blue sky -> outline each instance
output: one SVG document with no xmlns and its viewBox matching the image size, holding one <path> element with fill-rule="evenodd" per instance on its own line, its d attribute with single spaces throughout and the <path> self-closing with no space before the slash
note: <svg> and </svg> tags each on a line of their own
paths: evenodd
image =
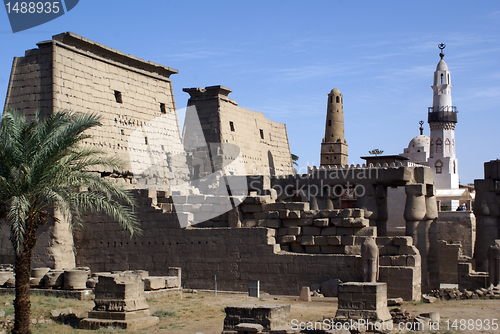
<svg viewBox="0 0 500 334">
<path fill-rule="evenodd" d="M 80 0 L 79 4 L 70 12 L 46 24 L 15 34 L 11 31 L 6 12 L 0 10 L 0 100 L 3 106 L 13 57 L 23 55 L 25 50 L 36 47 L 36 43 L 64 31 L 70 31 L 127 53 L 177 69 L 179 73 L 171 77 L 178 109 L 186 106 L 188 96 L 181 88 L 225 85 L 234 91 L 229 95 L 242 107 L 263 112 L 269 119 L 286 124 L 291 151 L 300 157 L 299 170 L 305 171 L 305 165 L 319 165 L 320 143 L 324 135 L 327 95 L 333 87 L 339 88 L 344 97 L 345 134 L 349 149 L 349 163 L 362 163 L 360 156 L 368 155 L 368 150 L 379 148 L 386 154 L 399 154 L 418 133 L 419 120 L 426 121 L 427 109 L 432 103 L 432 77 L 439 58 L 437 44 L 446 43 L 445 58 L 451 72 L 453 104 L 459 109 L 456 137 L 458 165 L 461 184 L 483 177 L 483 163 L 500 157 L 499 105 L 500 99 L 500 4 L 497 0 L 481 1 L 346 1 L 182 1 Z M 424 134 L 430 133 L 426 122 Z"/>
</svg>

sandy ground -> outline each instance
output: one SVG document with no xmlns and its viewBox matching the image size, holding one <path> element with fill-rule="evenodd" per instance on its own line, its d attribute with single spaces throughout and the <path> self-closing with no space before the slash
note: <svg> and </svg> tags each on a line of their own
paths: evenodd
<svg viewBox="0 0 500 334">
<path fill-rule="evenodd" d="M 182 306 L 177 313 L 177 317 L 164 317 L 156 328 L 143 331 L 149 333 L 193 334 L 197 332 L 207 334 L 220 334 L 223 328 L 224 307 L 244 303 L 257 303 L 270 304 L 274 303 L 291 304 L 291 313 L 292 325 L 298 326 L 302 322 L 305 329 L 309 323 L 324 323 L 322 319 L 330 319 L 334 317 L 337 307 L 337 299 L 313 297 L 312 302 L 298 301 L 298 297 L 265 295 L 259 299 L 240 294 L 230 294 L 220 293 L 216 296 L 210 292 L 199 292 L 195 294 L 188 294 L 184 293 L 182 299 L 172 300 L 177 305 L 171 305 L 173 309 Z M 413 315 L 437 311 L 440 313 L 441 319 L 439 326 L 432 329 L 427 328 L 419 333 L 500 333 L 500 299 L 484 299 L 479 300 L 439 301 L 432 304 L 414 303 L 405 303 L 402 307 Z M 155 309 L 154 303 L 150 302 L 151 310 Z M 484 330 L 489 324 L 490 330 Z M 163 308 L 166 304 L 162 301 Z"/>
</svg>

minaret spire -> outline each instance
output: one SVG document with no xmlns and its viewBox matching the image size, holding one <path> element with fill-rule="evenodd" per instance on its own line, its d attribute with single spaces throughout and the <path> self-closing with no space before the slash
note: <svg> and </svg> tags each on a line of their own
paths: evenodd
<svg viewBox="0 0 500 334">
<path fill-rule="evenodd" d="M 429 167 L 434 168 L 434 183 L 437 189 L 454 189 L 459 188 L 458 171 L 458 162 L 456 157 L 455 142 L 455 126 L 457 122 L 457 112 L 456 107 L 452 105 L 451 88 L 451 77 L 448 66 L 444 60 L 444 53 L 445 43 L 438 44 L 440 60 L 437 65 L 432 86 L 433 94 L 433 106 L 428 108 L 428 121 L 430 129 L 430 156 L 428 162 Z M 451 208 L 455 209 L 459 202 L 454 200 L 451 203 Z"/>
<path fill-rule="evenodd" d="M 333 88 L 328 95 L 327 112 L 325 131 L 325 135 L 321 147 L 321 157 L 320 161 L 321 166 L 343 165 L 348 163 L 348 154 L 346 141 L 344 137 L 344 128 L 343 105 L 343 96 L 337 88 Z"/>
</svg>

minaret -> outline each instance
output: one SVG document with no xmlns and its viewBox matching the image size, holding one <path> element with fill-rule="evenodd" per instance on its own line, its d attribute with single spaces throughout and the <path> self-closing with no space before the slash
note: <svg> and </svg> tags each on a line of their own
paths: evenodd
<svg viewBox="0 0 500 334">
<path fill-rule="evenodd" d="M 455 149 L 455 135 L 454 131 L 457 120 L 457 109 L 452 105 L 451 90 L 452 89 L 450 74 L 447 64 L 443 59 L 444 55 L 443 50 L 446 44 L 439 44 L 438 48 L 442 51 L 438 54 L 441 58 L 434 73 L 433 96 L 433 106 L 428 108 L 428 121 L 430 128 L 430 150 L 429 167 L 433 168 L 434 172 L 434 182 L 437 189 L 442 189 L 459 188 L 458 165 Z"/>
<path fill-rule="evenodd" d="M 327 114 L 325 132 L 325 136 L 323 139 L 321 146 L 321 166 L 343 165 L 348 163 L 348 147 L 344 135 L 343 99 L 343 96 L 337 88 L 334 88 L 328 95 Z"/>
</svg>

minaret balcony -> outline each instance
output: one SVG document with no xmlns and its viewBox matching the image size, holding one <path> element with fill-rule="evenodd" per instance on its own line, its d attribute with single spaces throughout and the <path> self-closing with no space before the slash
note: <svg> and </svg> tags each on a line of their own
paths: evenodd
<svg viewBox="0 0 500 334">
<path fill-rule="evenodd" d="M 458 112 L 456 107 L 454 106 L 445 106 L 441 107 L 429 107 L 428 110 L 428 122 L 450 122 L 457 123 L 457 114 Z"/>
</svg>

